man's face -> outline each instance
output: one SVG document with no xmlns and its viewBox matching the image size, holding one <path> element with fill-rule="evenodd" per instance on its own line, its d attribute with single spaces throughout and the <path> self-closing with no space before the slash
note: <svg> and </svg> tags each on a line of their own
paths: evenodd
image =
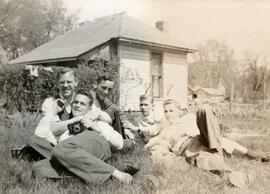
<svg viewBox="0 0 270 194">
<path fill-rule="evenodd" d="M 140 108 L 141 112 L 143 115 L 143 116 L 147 117 L 146 116 L 150 115 L 150 114 L 152 111 L 153 104 L 151 103 L 151 99 L 149 98 L 147 99 L 141 99 L 140 102 Z"/>
<path fill-rule="evenodd" d="M 180 109 L 173 104 L 168 104 L 164 106 L 164 113 L 167 120 L 167 121 L 172 122 L 178 119 L 182 116 L 184 115 L 184 111 Z"/>
<path fill-rule="evenodd" d="M 96 86 L 96 90 L 97 88 L 96 92 L 98 96 L 98 98 L 102 99 L 107 98 L 109 98 L 111 96 L 113 88 L 114 82 L 109 80 L 103 80 L 98 84 Z"/>
<path fill-rule="evenodd" d="M 75 117 L 83 115 L 87 113 L 91 108 L 90 104 L 90 100 L 89 97 L 86 96 L 81 94 L 77 94 L 74 99 L 74 100 L 72 104 L 72 113 L 73 117 Z"/>
<path fill-rule="evenodd" d="M 77 81 L 72 72 L 67 72 L 67 73 L 60 75 L 58 82 L 58 87 L 60 91 L 60 94 L 65 98 L 67 98 L 71 97 L 77 85 Z"/>
</svg>

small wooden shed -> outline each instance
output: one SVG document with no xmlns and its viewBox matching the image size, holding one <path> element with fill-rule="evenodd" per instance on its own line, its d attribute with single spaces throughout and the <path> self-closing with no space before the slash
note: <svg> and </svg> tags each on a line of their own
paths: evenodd
<svg viewBox="0 0 270 194">
<path fill-rule="evenodd" d="M 87 59 L 98 55 L 110 60 L 111 57 L 118 57 L 120 66 L 120 79 L 128 71 L 135 72 L 140 79 L 136 79 L 132 81 L 120 83 L 120 94 L 119 105 L 125 110 L 139 110 L 139 96 L 147 92 L 154 97 L 157 111 L 162 111 L 162 103 L 165 98 L 173 98 L 179 101 L 186 107 L 187 101 L 187 53 L 194 52 L 195 49 L 175 39 L 171 38 L 169 34 L 162 31 L 163 27 L 163 22 L 157 22 L 156 28 L 149 25 L 124 13 L 102 17 L 86 23 L 79 28 L 58 37 L 36 48 L 30 52 L 12 61 L 11 64 L 39 64 L 69 66 L 75 66 Z"/>
</svg>

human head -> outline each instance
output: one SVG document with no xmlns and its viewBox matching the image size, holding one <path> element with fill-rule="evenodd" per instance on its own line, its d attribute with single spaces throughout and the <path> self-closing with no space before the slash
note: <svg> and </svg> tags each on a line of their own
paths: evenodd
<svg viewBox="0 0 270 194">
<path fill-rule="evenodd" d="M 91 109 L 93 101 L 93 98 L 89 95 L 85 93 L 82 92 L 78 92 L 75 96 L 73 101 L 72 104 L 72 113 L 73 117 L 75 117 L 80 116 L 85 114 Z"/>
<path fill-rule="evenodd" d="M 99 76 L 96 81 L 94 85 L 94 87 L 96 90 L 97 97 L 100 99 L 109 98 L 112 93 L 114 82 L 112 78 L 107 76 Z"/>
<path fill-rule="evenodd" d="M 163 104 L 165 117 L 166 117 L 167 121 L 172 122 L 177 119 L 184 115 L 186 111 L 184 110 L 186 109 L 182 109 L 180 103 L 173 99 L 168 99 L 166 100 L 165 100 Z"/>
<path fill-rule="evenodd" d="M 65 98 L 67 99 L 71 97 L 74 93 L 76 87 L 78 83 L 78 80 L 76 78 L 73 70 L 69 68 L 61 68 L 58 73 L 57 76 L 57 82 L 60 94 L 61 95 Z"/>
<path fill-rule="evenodd" d="M 145 117 L 150 115 L 152 113 L 153 109 L 153 101 L 152 97 L 144 95 L 141 95 L 140 98 L 140 108 L 141 112 Z"/>
</svg>

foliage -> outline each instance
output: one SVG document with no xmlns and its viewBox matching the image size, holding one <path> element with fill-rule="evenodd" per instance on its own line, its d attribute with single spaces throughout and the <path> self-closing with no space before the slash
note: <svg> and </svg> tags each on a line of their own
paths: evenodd
<svg viewBox="0 0 270 194">
<path fill-rule="evenodd" d="M 199 85 L 203 87 L 210 87 L 217 88 L 219 80 L 223 79 L 227 86 L 227 97 L 231 90 L 231 85 L 234 84 L 234 97 L 242 97 L 244 100 L 244 102 L 255 102 L 255 99 L 260 98 L 260 99 L 268 95 L 263 93 L 264 85 L 270 81 L 270 71 L 268 68 L 269 61 L 266 57 L 250 51 L 247 51 L 242 59 L 235 60 L 233 50 L 226 45 L 225 42 L 219 42 L 215 40 L 209 40 L 204 43 L 198 46 L 198 52 L 193 54 L 192 55 L 193 62 L 189 63 L 188 74 L 188 79 L 190 86 Z M 266 92 L 270 88 L 265 88 Z"/>
<path fill-rule="evenodd" d="M 249 52 L 246 52 L 242 64 L 245 68 L 243 73 L 240 78 L 242 79 L 242 84 L 245 84 L 246 89 L 245 94 L 254 101 L 257 97 L 259 92 L 263 95 L 263 88 L 265 83 L 269 81 L 270 81 L 270 71 L 268 67 L 269 62 L 266 57 L 259 55 L 256 53 L 248 51 Z"/>
<path fill-rule="evenodd" d="M 77 19 L 76 15 L 70 15 L 66 14 L 66 9 L 62 1 L 63 0 L 21 0 L 17 1 L 5 0 L 0 0 L 0 43 L 3 47 L 8 53 L 11 60 L 19 56 L 20 54 L 28 52 L 34 48 L 52 39 L 58 35 L 70 30 L 75 27 Z"/>
<path fill-rule="evenodd" d="M 58 94 L 56 78 L 56 75 L 60 67 L 61 66 L 51 66 L 53 72 L 46 70 L 46 67 L 42 66 L 36 66 L 38 69 L 38 77 L 32 76 L 29 71 L 26 70 L 24 65 L 13 65 L 11 66 L 6 66 L 0 73 L 0 91 L 1 95 L 0 98 L 4 98 L 7 102 L 7 106 L 11 112 L 16 112 L 15 109 L 21 112 L 30 111 L 36 111 L 40 108 L 42 103 L 44 99 L 50 96 L 55 96 Z M 116 83 L 117 81 L 118 64 L 117 60 L 108 61 L 98 58 L 87 64 L 80 64 L 76 67 L 73 67 L 76 76 L 79 80 L 79 84 L 77 89 L 87 91 L 91 91 L 92 85 L 99 75 L 109 75 L 116 79 Z M 116 85 L 114 93 L 117 94 L 118 90 Z M 114 100 L 118 99 L 118 95 L 114 95 Z"/>
<path fill-rule="evenodd" d="M 236 60 L 234 59 L 234 55 L 233 50 L 228 47 L 224 42 L 219 42 L 215 40 L 208 40 L 203 44 L 198 46 L 198 52 L 194 53 L 192 57 L 194 61 L 189 64 L 188 74 L 190 79 L 188 80 L 191 85 L 200 85 L 206 87 L 215 87 L 220 79 L 223 79 L 228 85 L 231 81 L 235 79 L 236 73 Z"/>
<path fill-rule="evenodd" d="M 100 76 L 107 76 L 113 78 L 115 83 L 114 85 L 114 89 L 110 98 L 111 98 L 112 102 L 116 103 L 117 104 L 119 96 L 119 73 L 118 75 L 119 69 L 119 60 L 117 57 L 113 57 L 109 60 L 105 59 L 101 57 L 96 57 L 95 59 L 91 59 L 91 60 L 87 59 L 82 62 L 82 65 L 79 66 L 78 71 L 79 79 L 81 80 L 80 83 L 79 87 L 85 91 L 89 90 L 89 85 L 91 89 L 91 84 Z M 84 70 L 91 69 L 92 73 L 93 74 L 86 73 L 88 72 Z M 89 80 L 86 83 L 85 80 Z"/>
</svg>

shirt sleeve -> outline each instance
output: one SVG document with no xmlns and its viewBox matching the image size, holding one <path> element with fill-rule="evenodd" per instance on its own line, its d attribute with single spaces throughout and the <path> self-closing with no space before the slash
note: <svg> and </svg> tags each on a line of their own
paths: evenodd
<svg viewBox="0 0 270 194">
<path fill-rule="evenodd" d="M 51 97 L 47 98 L 46 98 L 42 105 L 41 110 L 44 115 L 48 113 L 53 109 L 54 103 L 54 99 Z"/>
<path fill-rule="evenodd" d="M 123 111 L 119 111 L 119 117 L 122 125 L 126 123 L 129 123 L 129 121 L 126 116 L 124 112 Z"/>
<path fill-rule="evenodd" d="M 139 126 L 144 135 L 149 135 L 150 137 L 158 135 L 160 131 L 160 127 L 157 127 L 159 126 L 155 123 L 151 125 L 144 125 L 143 121 L 142 120 L 139 124 Z"/>
<path fill-rule="evenodd" d="M 115 119 L 115 111 L 113 107 L 110 107 L 105 110 L 104 111 L 111 117 L 112 121 Z"/>
<path fill-rule="evenodd" d="M 40 121 L 37 126 L 35 130 L 34 134 L 39 137 L 45 139 L 50 142 L 54 144 L 55 146 L 57 143 L 56 137 L 53 134 L 51 128 L 51 124 L 53 121 L 57 121 L 59 120 L 59 116 L 45 115 Z"/>
</svg>

